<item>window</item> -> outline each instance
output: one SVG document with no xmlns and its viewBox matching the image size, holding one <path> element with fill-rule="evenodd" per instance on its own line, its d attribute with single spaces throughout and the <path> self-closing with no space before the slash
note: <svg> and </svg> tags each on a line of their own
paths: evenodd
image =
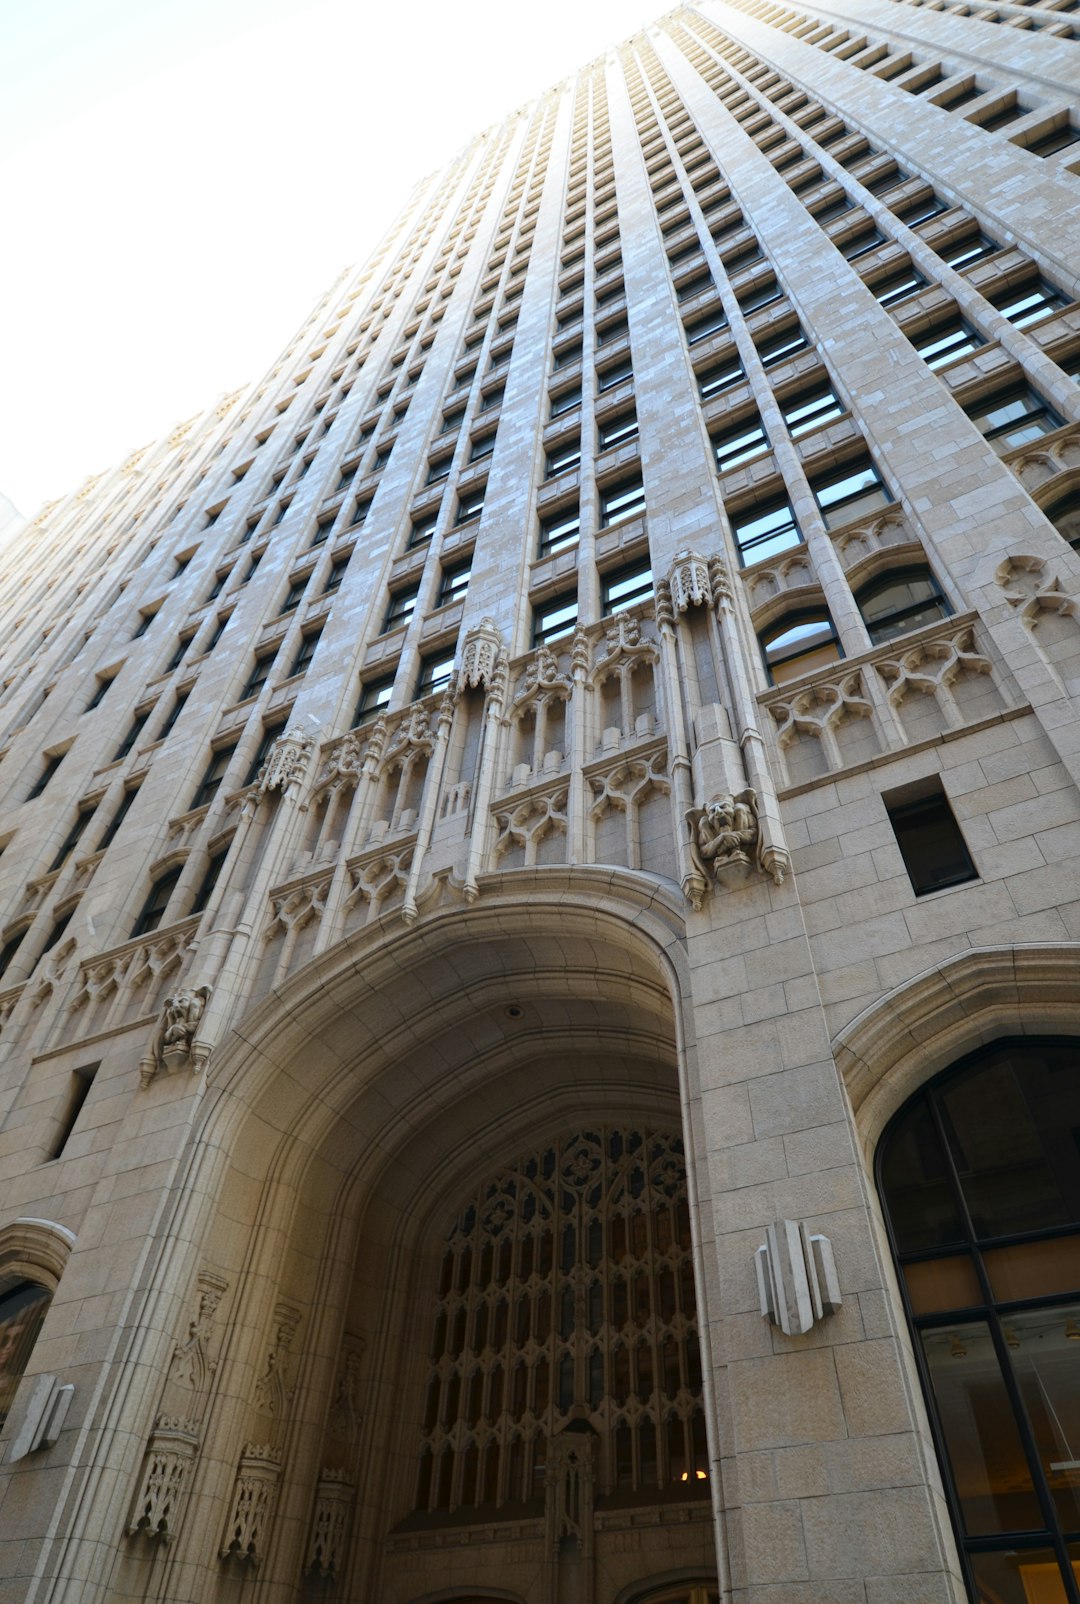
<svg viewBox="0 0 1080 1604">
<path fill-rule="evenodd" d="M 141 611 L 138 616 L 137 626 L 131 638 L 136 639 L 141 638 L 147 631 L 157 615 L 160 604 L 156 604 L 153 608 Z"/>
<path fill-rule="evenodd" d="M 416 697 L 420 698 L 444 690 L 449 683 L 453 671 L 454 661 L 454 650 L 445 648 L 421 658 L 420 669 L 417 682 Z"/>
<path fill-rule="evenodd" d="M 993 303 L 1000 314 L 1018 328 L 1026 328 L 1053 315 L 1058 309 L 1068 304 L 1066 297 L 1052 286 L 1043 281 L 1037 281 L 1020 294 L 1013 290 L 1006 297 L 997 299 Z"/>
<path fill-rule="evenodd" d="M 769 439 L 758 418 L 753 424 L 748 421 L 712 438 L 718 473 L 723 474 L 760 457 L 769 450 Z"/>
<path fill-rule="evenodd" d="M 559 392 L 551 398 L 550 415 L 553 419 L 572 410 L 581 403 L 582 391 L 579 383 Z"/>
<path fill-rule="evenodd" d="M 598 426 L 598 449 L 602 451 L 614 448 L 636 438 L 638 433 L 638 421 L 636 412 L 631 410 L 619 413 L 600 422 Z"/>
<path fill-rule="evenodd" d="M 932 192 L 917 199 L 905 201 L 893 209 L 896 216 L 902 220 L 908 228 L 912 228 L 944 213 L 948 208 L 947 204 Z"/>
<path fill-rule="evenodd" d="M 981 337 L 960 319 L 955 319 L 913 339 L 918 354 L 932 370 L 936 370 L 960 357 L 973 351 L 984 343 Z"/>
<path fill-rule="evenodd" d="M 800 391 L 782 402 L 783 417 L 793 438 L 797 438 L 819 427 L 844 415 L 846 408 L 828 385 L 820 385 L 812 389 Z"/>
<path fill-rule="evenodd" d="M 679 1134 L 649 1127 L 601 1126 L 557 1132 L 539 1151 L 510 1154 L 497 1172 L 472 1177 L 443 1243 L 422 1429 L 416 1508 L 430 1520 L 444 1510 L 516 1510 L 542 1503 L 550 1439 L 580 1398 L 595 1423 L 597 1494 L 621 1494 L 630 1502 L 682 1495 L 704 1499 L 708 1475 L 684 1149 Z M 716 1604 L 717 1590 L 685 1582 L 650 1594 L 651 1604 Z M 547 1359 L 552 1310 L 556 1311 L 555 1353 L 590 1355 L 575 1387 L 575 1365 Z M 488 1430 L 477 1400 L 498 1388 L 503 1400 Z M 497 1290 L 513 1280 L 517 1299 L 508 1331 L 501 1324 L 508 1306 Z M 626 1412 L 616 1402 L 633 1388 L 637 1377 L 638 1406 Z M 457 1319 L 466 1335 L 459 1344 L 452 1336 Z"/>
<path fill-rule="evenodd" d="M 449 475 L 453 459 L 450 453 L 432 461 L 429 466 L 425 482 L 429 485 L 444 481 Z"/>
<path fill-rule="evenodd" d="M 729 359 L 710 366 L 697 375 L 700 398 L 708 399 L 739 383 L 745 379 L 745 372 L 739 359 Z"/>
<path fill-rule="evenodd" d="M 290 582 L 281 606 L 279 610 L 279 616 L 287 614 L 295 609 L 304 595 L 311 574 L 305 574 L 301 577 L 295 578 Z"/>
<path fill-rule="evenodd" d="M 254 661 L 254 665 L 239 699 L 243 701 L 256 695 L 267 682 L 276 657 L 277 647 L 271 650 L 256 656 Z"/>
<path fill-rule="evenodd" d="M 273 744 L 285 729 L 287 720 L 283 717 L 264 725 L 258 746 L 253 756 L 243 782 L 244 788 L 254 784 Z"/>
<path fill-rule="evenodd" d="M 555 371 L 571 366 L 580 361 L 583 349 L 581 340 L 571 343 L 554 353 L 553 367 Z"/>
<path fill-rule="evenodd" d="M 759 638 L 770 682 L 779 685 L 838 661 L 842 654 L 831 618 L 825 608 L 802 611 L 786 615 L 760 634 Z"/>
<path fill-rule="evenodd" d="M 653 576 L 648 563 L 636 563 L 601 577 L 602 599 L 602 611 L 604 616 L 620 612 L 652 597 L 654 593 Z"/>
<path fill-rule="evenodd" d="M 202 807 L 211 801 L 219 788 L 236 748 L 234 744 L 212 750 L 210 760 L 191 804 L 192 810 Z"/>
<path fill-rule="evenodd" d="M 63 938 L 77 906 L 77 902 L 64 914 L 55 920 L 43 945 L 40 956 L 42 957 L 57 946 Z"/>
<path fill-rule="evenodd" d="M 475 462 L 483 459 L 493 454 L 496 438 L 496 433 L 492 431 L 473 441 L 469 453 L 469 462 Z"/>
<path fill-rule="evenodd" d="M 604 393 L 621 383 L 633 377 L 633 369 L 630 357 L 625 357 L 603 369 L 597 369 L 597 388 L 599 393 Z"/>
<path fill-rule="evenodd" d="M 970 417 L 999 455 L 1003 455 L 1061 426 L 1062 420 L 1029 385 L 1020 385 L 973 404 L 967 408 Z"/>
<path fill-rule="evenodd" d="M 85 711 L 90 711 L 100 706 L 112 684 L 118 670 L 112 675 L 98 677 L 96 688 L 90 700 L 87 704 Z"/>
<path fill-rule="evenodd" d="M 973 235 L 967 232 L 961 240 L 954 240 L 941 247 L 938 253 L 945 264 L 956 270 L 972 266 L 977 262 L 997 252 L 1001 246 L 978 231 Z"/>
<path fill-rule="evenodd" d="M 833 529 L 854 519 L 867 516 L 889 504 L 892 499 L 873 464 L 867 458 L 849 466 L 840 473 L 816 479 L 810 483 L 828 529 Z"/>
<path fill-rule="evenodd" d="M 66 753 L 67 748 L 61 752 L 46 755 L 43 766 L 36 780 L 27 795 L 27 800 L 36 798 L 42 794 L 60 766 Z"/>
<path fill-rule="evenodd" d="M 1055 501 L 1045 509 L 1045 515 L 1067 542 L 1080 552 L 1080 496 L 1074 491 Z"/>
<path fill-rule="evenodd" d="M 505 386 L 501 384 L 481 393 L 479 412 L 482 413 L 491 411 L 500 407 L 504 398 Z"/>
<path fill-rule="evenodd" d="M 92 1088 L 99 1064 L 78 1067 L 71 1075 L 69 1089 L 59 1121 L 59 1126 L 48 1153 L 49 1161 L 59 1158 L 65 1149 Z M 2 1350 L 4 1339 L 0 1333 L 0 1350 Z M 0 1416 L 4 1410 L 0 1403 Z"/>
<path fill-rule="evenodd" d="M 541 521 L 539 554 L 543 557 L 566 548 L 576 543 L 580 534 L 580 515 L 578 506 L 574 505 L 559 512 Z"/>
<path fill-rule="evenodd" d="M 176 693 L 172 707 L 164 725 L 159 732 L 157 739 L 160 741 L 164 739 L 170 734 L 178 719 L 190 695 L 190 687 Z"/>
<path fill-rule="evenodd" d="M 7 972 L 29 930 L 29 925 L 24 927 L 5 939 L 0 949 L 0 978 Z"/>
<path fill-rule="evenodd" d="M 383 625 L 383 634 L 399 627 L 412 618 L 419 592 L 419 583 L 408 587 L 391 592 Z"/>
<path fill-rule="evenodd" d="M 362 686 L 353 721 L 354 728 L 372 721 L 388 706 L 393 688 L 394 676 L 390 675 L 378 680 L 370 681 Z"/>
<path fill-rule="evenodd" d="M 464 420 L 465 414 L 465 408 L 458 408 L 445 415 L 438 434 L 445 434 L 456 431 Z"/>
<path fill-rule="evenodd" d="M 456 518 L 456 525 L 460 525 L 480 517 L 483 511 L 486 492 L 486 484 L 464 493 L 459 497 Z"/>
<path fill-rule="evenodd" d="M 315 655 L 322 632 L 320 628 L 303 634 L 289 674 L 290 678 L 299 674 L 304 673 Z"/>
<path fill-rule="evenodd" d="M 49 1288 L 24 1278 L 6 1287 L 0 1294 L 0 1375 L 0 1427 L 5 1422 L 12 1406 L 19 1383 L 27 1367 L 51 1300 Z"/>
<path fill-rule="evenodd" d="M 462 599 L 468 586 L 472 569 L 472 560 L 470 558 L 462 562 L 443 568 L 437 605 L 441 607 Z"/>
<path fill-rule="evenodd" d="M 97 851 L 103 851 L 112 843 L 138 792 L 138 786 L 129 786 L 123 791 L 121 799 L 105 832 L 99 843 Z"/>
<path fill-rule="evenodd" d="M 778 283 L 774 277 L 769 277 L 762 282 L 745 288 L 738 296 L 739 306 L 745 316 L 773 303 L 781 298 L 782 292 Z"/>
<path fill-rule="evenodd" d="M 158 929 L 162 922 L 182 871 L 182 865 L 175 865 L 156 878 L 147 897 L 131 932 L 132 938 L 148 934 Z"/>
<path fill-rule="evenodd" d="M 214 852 L 210 858 L 195 895 L 190 911 L 191 915 L 200 914 L 206 909 L 214 890 L 229 849 L 227 844 Z"/>
<path fill-rule="evenodd" d="M 884 795 L 883 800 L 915 895 L 924 895 L 954 884 L 977 878 L 977 873 L 940 781 L 936 778 L 918 787 L 918 794 L 913 796 L 911 786 Z"/>
<path fill-rule="evenodd" d="M 578 467 L 580 463 L 580 440 L 577 435 L 569 439 L 555 444 L 548 452 L 546 458 L 546 477 L 550 478 Z"/>
<path fill-rule="evenodd" d="M 770 558 L 801 543 L 802 538 L 791 504 L 785 500 L 772 503 L 765 507 L 750 509 L 732 517 L 732 529 L 744 565 Z"/>
<path fill-rule="evenodd" d="M 760 342 L 757 346 L 758 356 L 763 366 L 767 368 L 775 365 L 808 348 L 809 343 L 801 326 L 796 325 Z"/>
<path fill-rule="evenodd" d="M 322 595 L 333 594 L 340 588 L 350 561 L 351 553 L 336 557 L 332 562 L 322 589 Z"/>
<path fill-rule="evenodd" d="M 614 343 L 628 336 L 629 332 L 628 321 L 624 316 L 613 320 L 600 327 L 597 332 L 598 344 L 602 346 Z"/>
<path fill-rule="evenodd" d="M 577 623 L 578 609 L 576 592 L 550 601 L 537 607 L 534 612 L 533 646 L 549 644 L 573 633 Z"/>
<path fill-rule="evenodd" d="M 602 527 L 609 527 L 645 512 L 645 498 L 643 485 L 640 479 L 621 481 L 618 485 L 600 488 L 600 519 Z"/>
<path fill-rule="evenodd" d="M 66 862 L 85 832 L 96 811 L 97 802 L 80 804 L 73 824 L 50 866 L 48 873 L 54 873 Z"/>
<path fill-rule="evenodd" d="M 728 320 L 722 308 L 718 308 L 693 320 L 684 326 L 688 345 L 693 346 L 728 328 Z"/>
<path fill-rule="evenodd" d="M 358 499 L 351 520 L 351 525 L 355 527 L 363 525 L 367 518 L 374 498 L 368 497 Z"/>
<path fill-rule="evenodd" d="M 1080 142 L 1080 130 L 1066 122 L 1060 126 L 1042 134 L 1024 146 L 1029 152 L 1042 158 L 1046 158 Z"/>
<path fill-rule="evenodd" d="M 951 610 L 929 568 L 925 566 L 914 566 L 888 572 L 867 583 L 856 592 L 855 598 L 873 645 L 880 645 L 898 636 L 945 618 L 950 615 Z"/>
<path fill-rule="evenodd" d="M 909 266 L 898 272 L 894 272 L 870 285 L 871 292 L 882 307 L 889 307 L 916 293 L 926 286 L 926 281 L 920 273 Z"/>
<path fill-rule="evenodd" d="M 888 1126 L 878 1147 L 877 1177 L 920 1374 L 972 1599 L 1064 1600 L 1074 1577 L 1075 1546 L 1063 1534 L 1080 1526 L 1074 1461 L 1080 1398 L 1080 1278 L 1076 1248 L 1080 1212 L 1075 1137 L 1080 1121 L 1077 1041 L 1002 1037 L 954 1065 L 922 1088 Z"/>
<path fill-rule="evenodd" d="M 839 248 L 846 259 L 852 261 L 873 250 L 885 242 L 885 237 L 874 225 L 859 230 L 839 244 Z"/>
</svg>

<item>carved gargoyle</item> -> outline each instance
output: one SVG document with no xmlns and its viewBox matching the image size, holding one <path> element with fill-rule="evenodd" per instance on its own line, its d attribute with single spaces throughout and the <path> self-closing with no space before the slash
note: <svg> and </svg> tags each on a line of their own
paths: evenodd
<svg viewBox="0 0 1080 1604">
<path fill-rule="evenodd" d="M 690 832 L 690 853 L 695 866 L 708 882 L 730 885 L 739 883 L 752 870 L 762 870 L 761 841 L 756 795 L 753 789 L 747 788 L 735 794 L 723 793 L 714 796 L 704 807 L 688 810 L 686 817 Z"/>
<path fill-rule="evenodd" d="M 188 1067 L 202 1067 L 194 1046 L 196 1033 L 212 993 L 209 984 L 191 988 L 185 988 L 166 998 L 150 1058 L 141 1063 L 143 1083 L 147 1084 L 158 1074 Z"/>
</svg>

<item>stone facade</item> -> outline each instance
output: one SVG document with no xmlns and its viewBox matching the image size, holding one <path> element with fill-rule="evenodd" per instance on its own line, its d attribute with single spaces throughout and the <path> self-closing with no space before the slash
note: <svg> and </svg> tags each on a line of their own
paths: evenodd
<svg viewBox="0 0 1080 1604">
<path fill-rule="evenodd" d="M 0 1296 L 30 1284 L 52 1297 L 17 1387 L 0 1394 L 0 1602 L 262 1598 L 526 1604 L 941 1604 L 985 1597 L 950 1499 L 878 1189 L 874 1158 L 891 1118 L 938 1073 L 996 1039 L 1080 1036 L 1080 328 L 1080 205 L 1074 24 L 1053 6 L 700 4 L 677 10 L 484 135 L 418 190 L 370 264 L 336 281 L 269 373 L 6 536 L 0 825 Z M 961 839 L 969 869 L 927 887 L 897 821 L 926 798 Z M 1029 1600 L 1076 1598 L 1052 1553 Z"/>
</svg>

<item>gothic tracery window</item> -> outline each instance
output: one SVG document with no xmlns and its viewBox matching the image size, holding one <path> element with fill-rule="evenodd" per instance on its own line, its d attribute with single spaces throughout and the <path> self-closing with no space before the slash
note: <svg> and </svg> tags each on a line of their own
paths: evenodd
<svg viewBox="0 0 1080 1604">
<path fill-rule="evenodd" d="M 673 1134 L 641 1128 L 611 1127 L 571 1133 L 511 1164 L 479 1187 L 461 1211 L 443 1258 L 430 1359 L 417 1502 L 421 1513 L 521 1506 L 543 1497 L 549 1440 L 572 1423 L 597 1433 L 598 1495 L 706 1491 L 707 1462 L 683 1142 Z"/>
</svg>

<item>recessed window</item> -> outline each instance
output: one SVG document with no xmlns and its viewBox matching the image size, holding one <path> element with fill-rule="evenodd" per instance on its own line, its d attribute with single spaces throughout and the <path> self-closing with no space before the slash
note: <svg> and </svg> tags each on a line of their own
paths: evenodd
<svg viewBox="0 0 1080 1604">
<path fill-rule="evenodd" d="M 422 657 L 416 689 L 416 697 L 420 698 L 445 689 L 450 680 L 454 664 L 454 651 L 445 649 Z"/>
<path fill-rule="evenodd" d="M 700 316 L 685 325 L 685 332 L 688 345 L 693 346 L 728 328 L 728 319 L 721 307 Z"/>
<path fill-rule="evenodd" d="M 87 705 L 85 711 L 90 711 L 100 706 L 113 682 L 116 674 L 108 676 L 100 676 L 97 681 L 96 687 L 92 696 Z"/>
<path fill-rule="evenodd" d="M 619 413 L 600 422 L 598 426 L 598 449 L 602 451 L 614 448 L 636 438 L 638 434 L 638 419 L 635 411 L 631 410 Z"/>
<path fill-rule="evenodd" d="M 354 728 L 372 721 L 389 705 L 395 677 L 391 675 L 380 679 L 367 682 L 362 686 L 353 721 Z"/>
<path fill-rule="evenodd" d="M 279 616 L 287 614 L 297 607 L 305 592 L 310 575 L 306 574 L 301 577 L 294 579 L 290 582 L 279 610 Z"/>
<path fill-rule="evenodd" d="M 383 634 L 399 627 L 412 618 L 419 593 L 419 585 L 415 584 L 390 593 L 383 625 Z"/>
<path fill-rule="evenodd" d="M 870 581 L 856 592 L 855 598 L 873 645 L 880 645 L 896 637 L 946 618 L 951 611 L 930 569 L 924 565 L 890 571 Z"/>
<path fill-rule="evenodd" d="M 923 276 L 913 268 L 909 266 L 872 283 L 869 288 L 882 307 L 889 307 L 905 299 L 925 287 L 927 282 Z"/>
<path fill-rule="evenodd" d="M 581 458 L 579 437 L 575 436 L 551 447 L 546 456 L 546 477 L 550 478 L 579 467 Z"/>
<path fill-rule="evenodd" d="M 461 525 L 474 519 L 479 518 L 483 511 L 486 492 L 486 484 L 463 493 L 459 498 L 456 517 L 456 525 Z"/>
<path fill-rule="evenodd" d="M 158 929 L 163 920 L 182 871 L 182 865 L 175 865 L 157 878 L 154 882 L 131 932 L 131 938 L 147 934 Z"/>
<path fill-rule="evenodd" d="M 1066 122 L 1064 124 L 1041 135 L 1023 146 L 1026 150 L 1044 159 L 1080 142 L 1080 130 Z"/>
<path fill-rule="evenodd" d="M 314 656 L 321 636 L 321 630 L 313 630 L 302 635 L 300 644 L 290 670 L 290 678 L 304 672 Z"/>
<path fill-rule="evenodd" d="M 472 569 L 472 560 L 470 559 L 443 568 L 437 605 L 441 607 L 462 599 L 468 587 Z"/>
<path fill-rule="evenodd" d="M 575 341 L 555 352 L 553 362 L 553 369 L 557 371 L 574 365 L 581 360 L 583 348 L 581 341 Z"/>
<path fill-rule="evenodd" d="M 25 926 L 5 939 L 0 947 L 0 978 L 7 972 L 28 932 L 30 926 Z"/>
<path fill-rule="evenodd" d="M 56 773 L 66 754 L 66 748 L 62 752 L 46 755 L 42 767 L 36 780 L 27 794 L 27 799 L 34 799 L 41 795 Z"/>
<path fill-rule="evenodd" d="M 236 748 L 236 743 L 213 750 L 207 767 L 191 804 L 192 809 L 200 808 L 210 802 L 219 788 Z"/>
<path fill-rule="evenodd" d="M 736 385 L 745 379 L 745 372 L 740 361 L 736 359 L 728 359 L 707 368 L 697 375 L 699 394 L 702 399 L 709 399 Z"/>
<path fill-rule="evenodd" d="M 760 342 L 757 346 L 758 356 L 763 366 L 769 368 L 789 359 L 796 354 L 808 348 L 809 343 L 801 326 L 795 325 Z"/>
<path fill-rule="evenodd" d="M 1080 553 L 1080 491 L 1073 490 L 1050 504 L 1045 510 L 1045 515 L 1054 526 L 1062 537 Z"/>
<path fill-rule="evenodd" d="M 980 336 L 960 319 L 955 319 L 926 333 L 912 338 L 916 351 L 932 370 L 936 370 L 980 347 L 984 342 Z"/>
<path fill-rule="evenodd" d="M 620 317 L 608 322 L 597 330 L 597 341 L 600 346 L 612 344 L 628 336 L 629 332 L 628 320 L 624 317 Z"/>
<path fill-rule="evenodd" d="M 83 803 L 78 808 L 74 822 L 50 865 L 49 874 L 57 871 L 67 860 L 81 839 L 94 816 L 98 803 Z"/>
<path fill-rule="evenodd" d="M 780 300 L 783 294 L 775 277 L 770 277 L 762 282 L 745 288 L 738 296 L 739 305 L 744 315 L 748 315 Z"/>
<path fill-rule="evenodd" d="M 580 532 L 580 514 L 577 504 L 541 520 L 539 553 L 541 557 L 550 555 L 578 543 Z"/>
<path fill-rule="evenodd" d="M 537 607 L 534 612 L 533 646 L 548 644 L 572 634 L 576 626 L 578 614 L 577 597 L 575 593 L 554 600 Z"/>
<path fill-rule="evenodd" d="M 351 520 L 352 527 L 360 527 L 366 520 L 371 508 L 373 498 L 368 497 L 359 499 L 356 504 Z"/>
<path fill-rule="evenodd" d="M 190 696 L 190 686 L 178 692 L 174 698 L 173 705 L 164 724 L 158 733 L 157 740 L 161 741 L 167 738 L 174 727 Z"/>
<path fill-rule="evenodd" d="M 637 479 L 630 481 L 623 481 L 617 485 L 600 489 L 600 515 L 601 527 L 609 527 L 645 512 L 645 496 L 642 480 Z"/>
<path fill-rule="evenodd" d="M 865 517 L 889 504 L 892 499 L 870 459 L 863 459 L 838 473 L 816 479 L 810 484 L 827 527 L 832 529 L 858 518 Z"/>
<path fill-rule="evenodd" d="M 649 563 L 638 563 L 626 566 L 601 577 L 602 614 L 606 616 L 623 611 L 651 598 L 654 593 L 653 577 Z"/>
<path fill-rule="evenodd" d="M 430 463 L 426 477 L 426 483 L 430 485 L 440 482 L 448 477 L 452 466 L 452 454 L 446 454 Z"/>
<path fill-rule="evenodd" d="M 465 408 L 459 408 L 444 416 L 439 433 L 444 434 L 457 431 L 464 419 L 465 415 Z"/>
<path fill-rule="evenodd" d="M 276 647 L 270 651 L 257 656 L 252 670 L 241 694 L 241 701 L 256 695 L 266 683 L 270 675 L 276 656 Z"/>
<path fill-rule="evenodd" d="M 1020 385 L 997 393 L 985 400 L 972 404 L 965 410 L 999 455 L 1003 455 L 1060 427 L 1063 421 L 1029 385 Z"/>
<path fill-rule="evenodd" d="M 949 209 L 947 203 L 932 192 L 917 199 L 905 201 L 894 208 L 895 215 L 905 223 L 909 228 L 913 228 L 940 215 Z"/>
<path fill-rule="evenodd" d="M 793 438 L 797 438 L 845 414 L 845 407 L 828 385 L 820 385 L 812 389 L 800 391 L 782 402 L 783 417 Z"/>
<path fill-rule="evenodd" d="M 1038 281 L 1019 293 L 1013 291 L 1006 297 L 996 299 L 993 303 L 1000 314 L 1017 328 L 1026 328 L 1051 316 L 1062 307 L 1068 304 L 1067 298 L 1055 288 L 1044 281 Z"/>
<path fill-rule="evenodd" d="M 139 738 L 153 709 L 151 707 L 136 712 L 126 733 L 115 753 L 111 761 L 117 761 L 128 755 L 134 745 Z"/>
<path fill-rule="evenodd" d="M 765 507 L 750 509 L 732 517 L 732 527 L 743 564 L 749 564 L 773 557 L 802 543 L 802 537 L 790 503 L 782 499 Z"/>
<path fill-rule="evenodd" d="M 941 247 L 938 253 L 945 264 L 956 270 L 967 268 L 995 253 L 1001 248 L 996 242 L 977 231 L 974 235 L 966 233 L 962 239 L 953 241 Z"/>
<path fill-rule="evenodd" d="M 847 260 L 852 261 L 873 250 L 885 242 L 885 236 L 872 224 L 857 231 L 838 244 L 838 248 Z"/>
<path fill-rule="evenodd" d="M 720 435 L 714 436 L 712 441 L 718 472 L 723 474 L 764 455 L 769 449 L 769 439 L 759 419 L 753 423 L 746 422 Z"/>
<path fill-rule="evenodd" d="M 497 434 L 493 431 L 473 441 L 470 448 L 469 461 L 474 462 L 484 459 L 493 453 Z"/>
<path fill-rule="evenodd" d="M 274 743 L 286 728 L 287 718 L 281 717 L 276 720 L 264 725 L 258 745 L 253 755 L 243 782 L 244 788 L 254 784 Z"/>
<path fill-rule="evenodd" d="M 918 796 L 910 797 L 910 787 L 884 794 L 883 800 L 910 880 L 916 895 L 925 895 L 952 885 L 977 878 L 977 872 L 940 781 L 935 779 Z"/>
<path fill-rule="evenodd" d="M 780 685 L 838 661 L 842 654 L 834 626 L 828 611 L 823 608 L 802 611 L 785 616 L 759 635 L 762 652 L 771 683 Z"/>
<path fill-rule="evenodd" d="M 322 589 L 322 594 L 326 595 L 334 593 L 340 588 L 350 561 L 350 554 L 337 557 L 332 563 Z"/>
<path fill-rule="evenodd" d="M 599 393 L 603 393 L 615 387 L 619 384 L 633 377 L 632 360 L 626 357 L 597 372 L 597 386 Z"/>
</svg>

